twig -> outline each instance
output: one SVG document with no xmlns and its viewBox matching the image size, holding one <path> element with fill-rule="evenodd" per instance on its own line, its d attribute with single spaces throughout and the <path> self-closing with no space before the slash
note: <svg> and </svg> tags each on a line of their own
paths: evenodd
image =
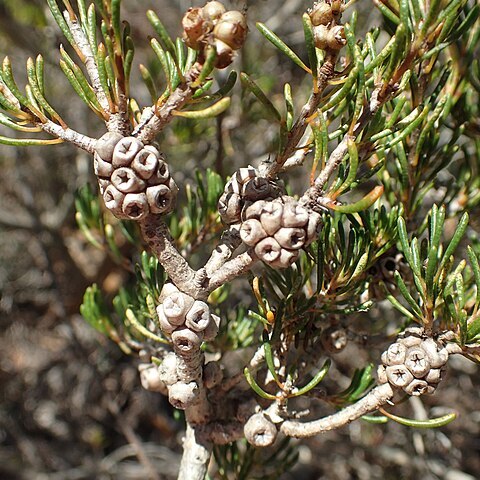
<svg viewBox="0 0 480 480">
<path fill-rule="evenodd" d="M 146 219 L 139 222 L 143 237 L 169 276 L 177 287 L 184 292 L 195 298 L 199 295 L 199 289 L 194 283 L 195 272 L 188 264 L 184 257 L 179 253 L 174 244 L 167 226 L 161 216 L 149 215 Z"/>
<path fill-rule="evenodd" d="M 200 73 L 202 67 L 196 63 L 185 75 L 185 82 L 178 86 L 168 99 L 162 106 L 157 108 L 152 107 L 150 113 L 144 122 L 135 129 L 133 133 L 139 140 L 147 144 L 151 142 L 156 136 L 172 119 L 174 111 L 182 108 L 191 98 L 196 90 L 190 86 L 196 79 Z"/>
<path fill-rule="evenodd" d="M 281 153 L 277 155 L 274 162 L 264 162 L 259 168 L 262 175 L 268 178 L 273 178 L 281 171 L 283 166 L 289 158 L 293 155 L 309 124 L 309 119 L 316 111 L 321 100 L 324 90 L 328 84 L 328 80 L 334 75 L 334 67 L 337 57 L 337 53 L 333 54 L 331 53 L 326 58 L 322 66 L 319 70 L 318 75 L 317 91 L 311 94 L 309 99 L 302 109 L 298 118 L 290 131 L 287 144 Z"/>
<path fill-rule="evenodd" d="M 336 413 L 318 420 L 303 423 L 298 421 L 290 420 L 284 421 L 279 430 L 287 436 L 298 438 L 305 438 L 314 436 L 346 425 L 366 414 L 375 410 L 386 403 L 393 397 L 394 393 L 392 387 L 388 383 L 376 387 L 363 398 L 355 403 Z"/>
<path fill-rule="evenodd" d="M 195 428 L 188 423 L 187 422 L 186 435 L 183 444 L 183 452 L 178 479 L 176 480 L 204 480 L 206 476 L 209 461 L 211 454 L 212 447 L 211 443 L 201 439 Z"/>
<path fill-rule="evenodd" d="M 205 265 L 205 269 L 208 275 L 212 274 L 225 264 L 225 262 L 229 260 L 236 249 L 242 243 L 239 234 L 239 225 L 232 225 L 229 229 L 223 232 L 220 243 L 215 248 Z"/>
<path fill-rule="evenodd" d="M 254 252 L 252 250 L 248 250 L 224 264 L 220 269 L 210 276 L 208 286 L 208 291 L 214 291 L 215 289 L 237 277 L 242 275 L 248 271 L 258 259 Z"/>
<path fill-rule="evenodd" d="M 46 132 L 54 136 L 72 144 L 78 147 L 91 154 L 95 153 L 94 152 L 96 140 L 85 135 L 79 133 L 69 128 L 65 128 L 49 120 L 44 123 L 39 123 L 38 126 L 42 128 Z"/>
<path fill-rule="evenodd" d="M 64 18 L 71 32 L 75 42 L 84 57 L 82 60 L 85 65 L 89 78 L 90 78 L 95 95 L 104 111 L 107 115 L 110 112 L 108 99 L 102 87 L 98 69 L 93 52 L 86 36 L 76 18 L 72 19 L 68 11 L 64 11 Z"/>
</svg>

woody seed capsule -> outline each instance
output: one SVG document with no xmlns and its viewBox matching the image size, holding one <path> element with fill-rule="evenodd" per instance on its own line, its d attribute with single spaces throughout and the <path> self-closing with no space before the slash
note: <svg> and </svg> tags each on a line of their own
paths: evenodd
<svg viewBox="0 0 480 480">
<path fill-rule="evenodd" d="M 118 216 L 123 217 L 122 206 L 125 196 L 123 193 L 118 190 L 111 184 L 105 189 L 103 196 L 106 208 L 111 211 L 114 215 Z"/>
<path fill-rule="evenodd" d="M 157 185 L 155 186 L 151 186 L 146 189 L 146 193 L 147 201 L 150 207 L 151 212 L 155 214 L 159 214 L 168 212 L 173 204 L 174 196 L 171 190 L 168 186 L 164 185 Z"/>
<path fill-rule="evenodd" d="M 282 248 L 280 254 L 278 258 L 272 262 L 270 262 L 270 266 L 274 268 L 288 268 L 298 259 L 299 255 L 299 250 L 289 250 Z"/>
<path fill-rule="evenodd" d="M 326 3 L 322 2 L 314 5 L 312 9 L 309 14 L 312 22 L 313 27 L 314 26 L 322 25 L 326 25 L 333 20 L 333 15 L 331 6 Z"/>
<path fill-rule="evenodd" d="M 143 143 L 133 137 L 123 137 L 116 145 L 113 152 L 112 163 L 114 167 L 129 166 L 135 157 L 140 151 L 143 147 Z"/>
<path fill-rule="evenodd" d="M 254 246 L 261 240 L 268 236 L 264 230 L 261 223 L 257 220 L 253 219 L 249 219 L 242 223 L 240 230 L 240 237 L 244 243 L 250 246 Z"/>
<path fill-rule="evenodd" d="M 204 331 L 207 327 L 210 321 L 210 311 L 208 306 L 205 302 L 201 301 L 195 301 L 190 309 L 186 315 L 186 320 L 185 322 L 186 326 L 194 331 L 199 332 Z"/>
<path fill-rule="evenodd" d="M 279 243 L 281 247 L 288 249 L 298 249 L 302 247 L 305 243 L 305 233 L 304 229 L 298 228 L 287 228 L 283 227 L 278 230 L 274 235 L 275 240 Z"/>
<path fill-rule="evenodd" d="M 149 179 L 153 175 L 157 168 L 158 164 L 157 158 L 154 153 L 150 152 L 144 148 L 136 155 L 131 165 L 132 169 L 144 180 Z"/>
<path fill-rule="evenodd" d="M 97 154 L 101 157 L 104 162 L 112 163 L 112 158 L 114 149 L 117 144 L 123 137 L 121 134 L 114 132 L 108 132 L 98 139 L 95 145 L 95 150 Z"/>
<path fill-rule="evenodd" d="M 259 242 L 255 247 L 255 253 L 259 258 L 267 263 L 273 262 L 279 258 L 282 250 L 281 246 L 278 243 L 275 239 L 271 237 L 267 237 Z"/>
<path fill-rule="evenodd" d="M 144 193 L 130 193 L 125 196 L 122 207 L 123 212 L 129 219 L 134 220 L 139 220 L 145 217 L 149 213 L 149 209 L 146 196 Z"/>
<path fill-rule="evenodd" d="M 98 153 L 94 153 L 94 172 L 96 176 L 101 177 L 110 177 L 113 172 L 113 168 L 112 164 L 108 162 L 103 160 Z"/>
<path fill-rule="evenodd" d="M 124 193 L 130 193 L 139 192 L 143 190 L 145 186 L 145 182 L 131 169 L 126 167 L 122 167 L 114 170 L 114 171 L 111 177 L 112 184 L 120 191 Z"/>
<path fill-rule="evenodd" d="M 283 206 L 278 202 L 272 202 L 266 204 L 262 210 L 260 217 L 260 221 L 263 227 L 267 234 L 272 235 L 280 228 L 283 210 Z"/>
<path fill-rule="evenodd" d="M 226 11 L 226 9 L 223 4 L 217 1 L 211 1 L 206 3 L 202 10 L 204 18 L 214 21 L 218 20 Z"/>
<path fill-rule="evenodd" d="M 246 27 L 242 26 L 239 22 L 224 19 L 225 15 L 222 15 L 221 19 L 214 28 L 213 33 L 215 38 L 223 42 L 233 49 L 237 50 L 242 47 L 246 37 L 247 32 Z"/>
</svg>

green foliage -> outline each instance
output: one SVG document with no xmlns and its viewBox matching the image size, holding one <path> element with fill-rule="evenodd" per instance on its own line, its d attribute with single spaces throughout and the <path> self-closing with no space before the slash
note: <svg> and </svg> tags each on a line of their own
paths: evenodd
<svg viewBox="0 0 480 480">
<path fill-rule="evenodd" d="M 249 479 L 256 480 L 274 480 L 281 474 L 289 470 L 297 462 L 298 456 L 298 451 L 289 439 L 286 438 L 267 453 L 262 449 L 257 449 L 253 447 L 245 442 L 238 442 L 222 446 L 215 447 L 214 454 L 218 467 L 219 478 L 223 480 L 245 480 Z"/>
</svg>

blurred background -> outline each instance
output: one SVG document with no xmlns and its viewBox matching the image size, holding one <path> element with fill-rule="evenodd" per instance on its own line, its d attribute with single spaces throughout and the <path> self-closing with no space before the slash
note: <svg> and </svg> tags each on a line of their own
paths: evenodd
<svg viewBox="0 0 480 480">
<path fill-rule="evenodd" d="M 0 474 L 2 480 L 172 479 L 176 477 L 183 423 L 162 396 L 141 389 L 137 371 L 138 359 L 124 355 L 118 346 L 92 329 L 78 314 L 85 288 L 96 281 L 106 294 L 116 292 L 132 275 L 113 261 L 108 254 L 90 246 L 75 224 L 75 192 L 86 183 L 95 187 L 91 157 L 65 144 L 52 147 L 26 148 L 0 147 Z M 477 365 L 455 357 L 451 362 L 447 379 L 432 398 L 412 399 L 397 412 L 420 419 L 458 411 L 458 420 L 441 429 L 421 431 L 391 423 L 380 426 L 357 422 L 341 430 L 299 443 L 299 460 L 290 472 L 284 472 L 281 479 L 429 479 L 466 480 L 480 477 L 480 383 Z M 252 96 L 242 96 L 240 85 L 236 85 L 231 109 L 218 119 L 199 122 L 178 121 L 160 138 L 178 184 L 188 183 L 195 168 L 213 168 L 223 175 L 267 156 L 273 135 Z M 10 57 L 22 85 L 26 58 L 42 53 L 47 66 L 47 96 L 73 129 L 97 138 L 104 132 L 103 127 L 74 94 L 58 66 L 58 46 L 63 42 L 44 0 L 0 0 L 0 52 Z M 259 0 L 246 2 L 227 2 L 229 8 L 248 8 L 250 35 L 245 50 L 234 66 L 251 74 L 272 98 L 281 93 L 284 82 L 289 82 L 300 105 L 309 91 L 301 71 L 262 39 L 253 25 L 256 20 L 264 22 L 304 57 L 301 15 L 311 3 L 298 0 Z M 123 13 L 130 23 L 136 43 L 136 64 L 145 63 L 155 70 L 147 36 L 153 34 L 144 12 L 153 7 L 174 36 L 179 33 L 182 14 L 193 2 L 178 0 L 124 0 Z M 332 379 L 343 386 L 354 368 L 363 366 L 367 359 L 354 346 L 338 356 Z M 357 2 L 362 29 L 382 24 L 369 1 Z M 132 88 L 141 107 L 149 104 L 149 94 L 135 69 Z M 120 246 L 125 256 L 136 252 L 127 244 Z M 259 468 L 255 478 L 269 478 L 266 469 Z M 259 461 L 264 452 L 256 452 Z M 212 478 L 219 478 L 212 469 Z"/>
</svg>

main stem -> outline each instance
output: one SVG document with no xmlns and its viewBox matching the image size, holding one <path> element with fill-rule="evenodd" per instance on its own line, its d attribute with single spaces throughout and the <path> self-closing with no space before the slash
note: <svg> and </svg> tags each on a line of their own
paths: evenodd
<svg viewBox="0 0 480 480">
<path fill-rule="evenodd" d="M 187 421 L 186 434 L 183 443 L 183 453 L 179 471 L 178 480 L 204 480 L 206 476 L 212 450 L 212 444 L 201 439 L 200 439 L 195 426 L 190 425 Z"/>
</svg>

